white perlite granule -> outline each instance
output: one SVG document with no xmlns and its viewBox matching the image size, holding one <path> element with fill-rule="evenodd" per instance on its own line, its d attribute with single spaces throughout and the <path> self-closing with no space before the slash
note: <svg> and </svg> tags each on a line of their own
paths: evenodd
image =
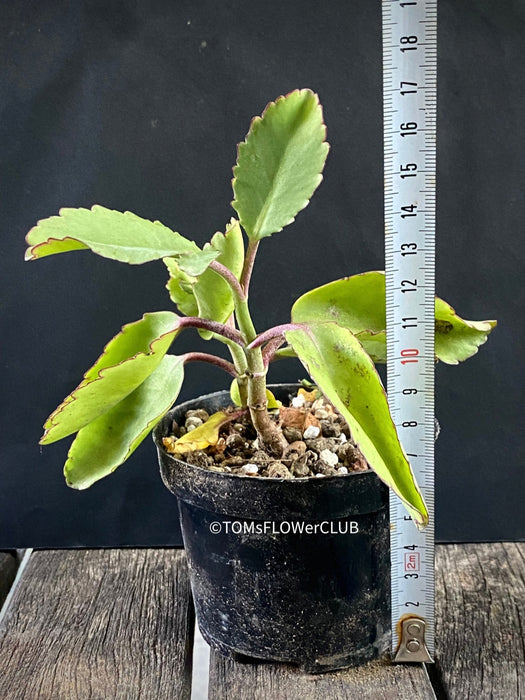
<svg viewBox="0 0 525 700">
<path fill-rule="evenodd" d="M 306 401 L 304 395 L 300 394 L 298 395 L 292 399 L 291 403 L 292 407 L 296 408 L 300 408 L 304 407 Z"/>
<path fill-rule="evenodd" d="M 320 429 L 318 426 L 310 425 L 305 430 L 303 434 L 303 438 L 306 439 L 313 439 L 317 438 L 320 434 Z"/>
<path fill-rule="evenodd" d="M 241 467 L 241 471 L 246 474 L 249 475 L 253 475 L 258 473 L 259 469 L 259 468 L 256 464 L 251 463 L 244 465 Z"/>
<path fill-rule="evenodd" d="M 320 452 L 319 456 L 322 461 L 330 466 L 334 467 L 338 462 L 338 457 L 335 453 L 328 449 L 325 449 Z"/>
</svg>

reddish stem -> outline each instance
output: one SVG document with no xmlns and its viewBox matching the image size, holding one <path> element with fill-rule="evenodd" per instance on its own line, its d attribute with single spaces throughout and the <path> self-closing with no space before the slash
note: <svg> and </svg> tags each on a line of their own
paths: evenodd
<svg viewBox="0 0 525 700">
<path fill-rule="evenodd" d="M 264 366 L 267 368 L 269 364 L 272 360 L 276 352 L 281 346 L 285 341 L 284 336 L 277 336 L 268 342 L 265 347 L 262 351 Z"/>
<path fill-rule="evenodd" d="M 235 275 L 224 265 L 215 260 L 210 263 L 209 268 L 213 270 L 222 277 L 223 277 L 230 286 L 239 301 L 246 301 L 246 296 L 242 287 Z"/>
<path fill-rule="evenodd" d="M 254 241 L 250 240 L 248 245 L 240 281 L 241 286 L 246 296 L 247 296 L 256 255 L 259 243 L 259 241 Z"/>
<path fill-rule="evenodd" d="M 184 363 L 194 361 L 202 361 L 216 366 L 227 372 L 235 378 L 237 374 L 234 364 L 224 359 L 211 354 L 200 352 L 189 352 L 182 356 Z"/>
<path fill-rule="evenodd" d="M 228 327 L 227 325 L 205 319 L 198 317 L 183 317 L 179 319 L 178 324 L 180 328 L 191 327 L 207 330 L 227 338 L 244 347 L 245 343 L 245 339 L 240 332 L 233 328 Z"/>
<path fill-rule="evenodd" d="M 283 324 L 269 329 L 256 337 L 246 348 L 250 349 L 259 347 L 265 343 L 283 335 L 286 331 L 295 330 L 304 330 L 305 326 L 301 324 L 288 323 L 290 324 Z"/>
</svg>

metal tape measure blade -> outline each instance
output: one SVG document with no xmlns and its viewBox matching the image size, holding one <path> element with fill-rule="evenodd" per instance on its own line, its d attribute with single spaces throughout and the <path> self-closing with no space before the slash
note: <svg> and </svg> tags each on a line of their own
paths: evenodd
<svg viewBox="0 0 525 700">
<path fill-rule="evenodd" d="M 417 530 L 397 496 L 391 494 L 392 622 L 393 646 L 397 661 L 430 660 L 434 647 L 434 322 L 436 113 L 437 0 L 383 0 L 383 60 L 384 124 L 386 301 L 387 313 L 387 386 L 390 407 L 399 436 L 429 509 L 430 523 L 421 533 Z"/>
</svg>

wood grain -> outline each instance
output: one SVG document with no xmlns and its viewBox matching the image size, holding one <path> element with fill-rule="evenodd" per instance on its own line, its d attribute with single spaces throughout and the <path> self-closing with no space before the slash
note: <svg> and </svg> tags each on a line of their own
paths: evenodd
<svg viewBox="0 0 525 700">
<path fill-rule="evenodd" d="M 436 605 L 437 619 L 436 642 L 437 672 L 441 677 L 446 696 L 453 700 L 485 699 L 504 700 L 517 700 L 525 696 L 525 543 L 485 543 L 441 546 L 437 548 L 436 569 Z"/>
<path fill-rule="evenodd" d="M 10 589 L 15 577 L 18 566 L 16 553 L 10 552 L 0 552 L 0 607 L 1 607 Z"/>
<path fill-rule="evenodd" d="M 170 698 L 190 698 L 192 645 L 194 618 L 183 550 L 85 550 L 80 551 L 45 551 L 33 553 L 20 581 L 0 629 L 0 697 L 4 700 L 86 700 Z"/>
<path fill-rule="evenodd" d="M 377 661 L 355 669 L 315 675 L 305 674 L 296 667 L 282 664 L 261 663 L 257 664 L 235 662 L 212 650 L 210 664 L 209 700 L 356 700 L 399 700 L 403 699 L 418 700 L 435 700 L 435 696 L 424 668 L 419 665 L 392 665 Z"/>
<path fill-rule="evenodd" d="M 168 698 L 177 700 L 190 698 L 193 615 L 184 555 L 180 550 L 88 550 L 39 552 L 32 554 L 0 626 L 0 699 L 5 700 L 87 700 Z M 437 611 L 436 667 L 431 673 L 433 690 L 424 667 L 375 662 L 361 668 L 320 675 L 307 675 L 295 667 L 277 664 L 235 662 L 211 652 L 209 700 L 343 700 L 357 698 L 361 700 L 428 700 L 446 698 L 452 700 L 511 700 L 525 698 L 525 542 L 482 544 L 442 545 L 436 548 L 436 595 Z M 0 554 L 0 580 L 11 580 L 16 570 L 16 557 Z"/>
</svg>

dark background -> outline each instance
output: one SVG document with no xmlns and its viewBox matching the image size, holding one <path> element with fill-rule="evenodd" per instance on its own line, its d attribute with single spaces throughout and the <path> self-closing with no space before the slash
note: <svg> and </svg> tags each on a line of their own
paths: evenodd
<svg viewBox="0 0 525 700">
<path fill-rule="evenodd" d="M 7 0 L 0 5 L 1 195 L 1 383 L 0 547 L 166 545 L 179 542 L 175 500 L 161 483 L 150 438 L 118 472 L 83 493 L 66 488 L 61 472 L 70 440 L 39 449 L 42 422 L 79 380 L 123 323 L 139 319 L 143 312 L 170 308 L 162 262 L 130 267 L 86 253 L 73 253 L 24 264 L 24 236 L 37 220 L 55 214 L 61 206 L 88 207 L 96 203 L 159 220 L 202 244 L 231 217 L 231 168 L 252 116 L 260 113 L 268 101 L 297 87 L 312 87 L 323 103 L 331 148 L 323 183 L 311 203 L 292 226 L 262 243 L 253 281 L 252 304 L 258 329 L 288 320 L 291 303 L 308 288 L 360 271 L 383 268 L 381 2 L 368 0 L 309 2 L 151 2 L 39 2 Z M 524 467 L 522 444 L 523 314 L 524 128 L 525 5 L 522 1 L 439 0 L 437 291 L 467 319 L 497 318 L 500 325 L 478 355 L 458 367 L 436 367 L 436 411 L 443 427 L 436 451 L 437 538 L 445 542 L 525 538 Z M 226 376 L 213 367 L 190 365 L 180 399 L 223 387 Z M 277 363 L 272 378 L 278 381 L 305 376 L 298 362 Z M 191 330 L 176 341 L 176 354 L 204 345 Z"/>
</svg>

